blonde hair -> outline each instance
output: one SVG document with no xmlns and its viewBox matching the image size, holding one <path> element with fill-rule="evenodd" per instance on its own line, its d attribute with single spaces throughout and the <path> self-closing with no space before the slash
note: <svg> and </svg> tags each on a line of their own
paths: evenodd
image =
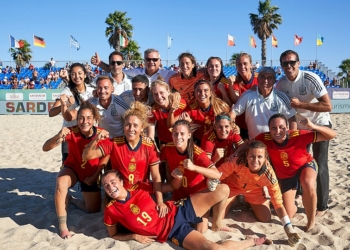
<svg viewBox="0 0 350 250">
<path fill-rule="evenodd" d="M 165 82 L 163 77 L 162 76 L 158 76 L 156 81 L 152 82 L 150 88 L 153 96 L 153 89 L 158 85 L 165 88 L 169 93 L 168 99 L 169 101 L 169 106 L 170 108 L 174 101 L 174 96 L 170 89 L 169 85 Z M 154 105 L 154 107 L 159 106 L 156 102 Z"/>
<path fill-rule="evenodd" d="M 142 124 L 142 128 L 146 128 L 149 124 L 148 123 L 148 119 L 154 115 L 151 112 L 151 107 L 148 106 L 140 102 L 136 101 L 135 101 L 130 104 L 130 109 L 128 109 L 125 113 L 123 117 L 124 119 L 124 121 L 131 116 L 135 116 L 139 118 Z"/>
</svg>

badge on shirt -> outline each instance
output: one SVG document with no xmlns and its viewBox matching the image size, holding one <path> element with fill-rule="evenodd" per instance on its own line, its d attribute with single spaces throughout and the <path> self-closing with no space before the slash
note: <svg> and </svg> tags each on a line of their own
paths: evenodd
<svg viewBox="0 0 350 250">
<path fill-rule="evenodd" d="M 299 94 L 302 95 L 306 95 L 307 94 L 306 89 L 307 88 L 303 85 L 299 87 Z"/>
<path fill-rule="evenodd" d="M 274 112 L 278 112 L 278 107 L 276 101 L 273 101 L 272 105 L 271 103 L 271 107 L 270 110 Z"/>
<path fill-rule="evenodd" d="M 118 112 L 116 108 L 115 109 L 115 105 L 113 105 L 111 109 L 111 115 L 113 116 L 117 116 L 118 114 Z"/>
<path fill-rule="evenodd" d="M 131 210 L 133 214 L 138 215 L 140 212 L 140 210 L 138 206 L 134 204 L 131 204 L 130 206 L 130 210 Z"/>
</svg>

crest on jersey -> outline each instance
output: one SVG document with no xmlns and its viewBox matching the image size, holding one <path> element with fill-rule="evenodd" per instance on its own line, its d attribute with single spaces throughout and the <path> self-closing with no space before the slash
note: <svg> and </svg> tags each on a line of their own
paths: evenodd
<svg viewBox="0 0 350 250">
<path fill-rule="evenodd" d="M 128 169 L 130 172 L 134 172 L 136 169 L 136 161 L 134 157 L 130 160 L 130 162 L 128 168 Z"/>
<path fill-rule="evenodd" d="M 114 105 L 113 105 L 111 109 L 111 115 L 113 116 L 117 116 L 118 114 L 118 112 Z"/>
<path fill-rule="evenodd" d="M 281 160 L 284 161 L 288 160 L 288 154 L 285 152 L 281 152 L 280 155 Z"/>
<path fill-rule="evenodd" d="M 130 205 L 130 210 L 131 210 L 133 214 L 138 215 L 140 213 L 140 209 L 137 205 L 133 204 Z"/>
<path fill-rule="evenodd" d="M 299 87 L 299 94 L 302 95 L 306 95 L 307 94 L 306 89 L 307 88 L 303 85 Z"/>
</svg>

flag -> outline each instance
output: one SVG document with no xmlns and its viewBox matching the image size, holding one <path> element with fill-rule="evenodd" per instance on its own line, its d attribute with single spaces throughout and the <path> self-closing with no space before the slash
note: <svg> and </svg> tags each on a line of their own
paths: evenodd
<svg viewBox="0 0 350 250">
<path fill-rule="evenodd" d="M 22 40 L 18 41 L 12 37 L 10 34 L 10 41 L 11 47 L 17 48 L 21 48 L 25 45 L 24 44 Z"/>
<path fill-rule="evenodd" d="M 234 37 L 228 34 L 228 41 L 227 45 L 230 46 L 235 46 L 234 39 Z"/>
<path fill-rule="evenodd" d="M 256 48 L 257 47 L 256 42 L 253 36 L 250 36 L 249 42 L 251 47 Z"/>
<path fill-rule="evenodd" d="M 35 46 L 41 47 L 45 48 L 46 46 L 46 44 L 43 38 L 33 35 L 34 45 Z"/>
<path fill-rule="evenodd" d="M 70 38 L 70 45 L 77 48 L 78 51 L 80 49 L 80 45 L 78 41 L 71 35 Z"/>
<path fill-rule="evenodd" d="M 296 46 L 300 44 L 302 42 L 303 38 L 301 37 L 297 37 L 299 36 L 295 35 L 294 40 L 294 45 Z"/>
<path fill-rule="evenodd" d="M 128 43 L 127 37 L 126 39 L 120 32 L 119 37 L 120 48 L 121 47 L 127 47 Z"/>
<path fill-rule="evenodd" d="M 174 39 L 170 38 L 172 37 L 168 35 L 167 41 L 168 49 L 170 48 L 172 44 L 172 40 Z"/>
<path fill-rule="evenodd" d="M 278 46 L 278 42 L 277 38 L 273 35 L 272 36 L 272 47 L 273 47 L 277 48 Z"/>
<path fill-rule="evenodd" d="M 320 36 L 322 35 L 317 34 L 317 46 L 319 46 L 323 45 L 324 37 Z"/>
</svg>

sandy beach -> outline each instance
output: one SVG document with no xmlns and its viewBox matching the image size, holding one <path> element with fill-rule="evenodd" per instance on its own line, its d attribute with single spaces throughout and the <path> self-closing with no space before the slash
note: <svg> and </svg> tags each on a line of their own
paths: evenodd
<svg viewBox="0 0 350 250">
<path fill-rule="evenodd" d="M 106 229 L 103 223 L 103 213 L 88 214 L 78 209 L 73 205 L 69 205 L 68 216 L 68 228 L 75 234 L 71 239 L 65 240 L 59 238 L 57 220 L 54 204 L 55 179 L 61 164 L 60 146 L 49 152 L 43 152 L 41 148 L 44 142 L 60 130 L 62 122 L 62 116 L 51 118 L 45 115 L 0 115 L 1 128 L 0 135 L 1 140 L 0 149 L 0 249 L 120 249 L 182 249 L 170 243 L 143 245 L 133 241 L 121 242 L 108 238 Z M 322 218 L 317 218 L 316 226 L 307 234 L 303 230 L 306 223 L 306 216 L 302 207 L 291 221 L 302 238 L 301 243 L 294 249 L 350 249 L 350 141 L 349 126 L 350 114 L 331 114 L 333 126 L 337 133 L 337 137 L 330 142 L 329 158 L 330 178 L 330 196 L 329 205 L 330 209 Z M 249 249 L 292 249 L 287 244 L 287 238 L 278 217 L 274 214 L 272 221 L 268 223 L 259 223 L 248 208 L 242 206 L 233 208 L 224 221 L 229 227 L 236 228 L 235 233 L 206 231 L 205 236 L 214 241 L 221 241 L 229 239 L 238 240 L 254 235 L 258 236 L 265 235 L 274 241 L 274 245 L 254 247 Z M 76 197 L 82 197 L 77 185 L 69 191 Z"/>
</svg>

